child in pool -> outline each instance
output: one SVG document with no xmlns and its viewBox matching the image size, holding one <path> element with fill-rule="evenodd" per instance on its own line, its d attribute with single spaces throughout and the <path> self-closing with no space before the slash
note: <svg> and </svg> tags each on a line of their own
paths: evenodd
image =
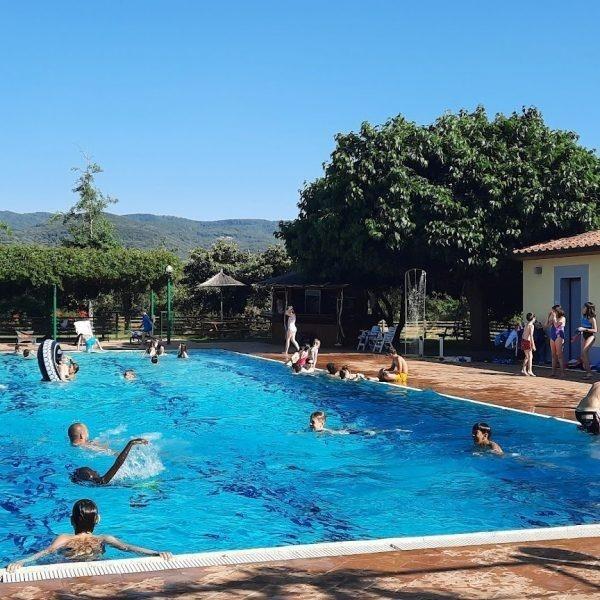
<svg viewBox="0 0 600 600">
<path fill-rule="evenodd" d="M 352 373 L 347 365 L 343 365 L 339 371 L 339 375 L 340 379 L 350 381 L 356 381 L 365 380 L 366 376 L 362 373 Z"/>
<path fill-rule="evenodd" d="M 481 422 L 473 424 L 472 431 L 472 435 L 474 443 L 477 446 L 489 450 L 493 453 L 500 455 L 504 454 L 502 448 L 495 442 L 491 440 L 491 434 L 492 436 L 491 428 L 487 423 Z"/>
<path fill-rule="evenodd" d="M 187 351 L 187 344 L 180 344 L 179 346 L 177 358 L 182 358 L 186 359 L 189 358 Z"/>
<path fill-rule="evenodd" d="M 338 377 L 338 372 L 334 363 L 333 362 L 329 362 L 326 366 L 327 375 L 336 377 L 337 375 Z"/>
<path fill-rule="evenodd" d="M 123 551 L 150 556 L 159 556 L 164 560 L 171 560 L 172 554 L 168 552 L 161 552 L 144 548 L 126 543 L 113 536 L 105 535 L 94 535 L 93 532 L 100 519 L 97 507 L 93 501 L 86 499 L 81 499 L 75 503 L 72 510 L 71 521 L 75 534 L 61 534 L 45 549 L 30 556 L 10 564 L 6 567 L 8 572 L 13 572 L 20 568 L 27 563 L 33 562 L 43 557 L 56 552 L 60 552 L 67 558 L 79 560 L 94 560 L 104 553 L 106 544 Z"/>
<path fill-rule="evenodd" d="M 78 364 L 74 362 L 71 358 L 64 354 L 61 361 L 57 364 L 58 370 L 58 374 L 62 382 L 63 381 L 69 381 L 74 379 L 79 370 Z"/>
<path fill-rule="evenodd" d="M 134 380 L 138 377 L 133 369 L 128 369 L 123 372 L 123 378 L 129 381 Z"/>
<path fill-rule="evenodd" d="M 68 436 L 72 446 L 82 447 L 90 450 L 99 451 L 112 451 L 109 447 L 94 440 L 90 440 L 89 429 L 84 423 L 77 422 L 70 425 L 68 429 Z"/>
<path fill-rule="evenodd" d="M 129 441 L 125 447 L 117 457 L 115 461 L 108 471 L 102 476 L 96 471 L 88 467 L 82 467 L 75 470 L 71 476 L 71 480 L 75 483 L 84 483 L 96 485 L 107 485 L 114 478 L 126 459 L 132 447 L 139 444 L 147 445 L 148 441 L 141 438 L 136 438 Z"/>
<path fill-rule="evenodd" d="M 326 418 L 326 414 L 322 411 L 314 411 L 310 416 L 309 426 L 312 431 L 321 432 L 325 430 Z"/>
</svg>

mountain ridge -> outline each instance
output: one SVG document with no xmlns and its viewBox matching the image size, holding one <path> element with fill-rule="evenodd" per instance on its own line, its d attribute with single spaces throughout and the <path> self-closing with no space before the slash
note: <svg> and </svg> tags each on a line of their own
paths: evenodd
<svg viewBox="0 0 600 600">
<path fill-rule="evenodd" d="M 278 229 L 278 221 L 262 219 L 227 219 L 212 221 L 201 221 L 169 215 L 157 215 L 149 213 L 134 213 L 123 215 L 106 213 L 107 218 L 115 225 L 115 232 L 120 242 L 126 247 L 143 248 L 166 247 L 175 251 L 182 257 L 186 257 L 192 249 L 199 247 L 208 247 L 219 239 L 230 238 L 237 242 L 241 248 L 254 251 L 264 250 L 269 245 L 280 243 L 273 235 Z M 44 212 L 20 213 L 12 211 L 0 211 L 0 222 L 6 223 L 12 230 L 11 238 L 16 241 L 57 245 L 66 234 L 66 230 L 60 220 L 49 222 L 54 213 Z"/>
</svg>

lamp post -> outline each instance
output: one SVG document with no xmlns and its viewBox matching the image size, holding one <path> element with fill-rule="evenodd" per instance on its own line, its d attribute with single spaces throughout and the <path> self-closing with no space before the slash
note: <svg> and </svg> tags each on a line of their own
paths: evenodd
<svg viewBox="0 0 600 600">
<path fill-rule="evenodd" d="M 172 322 L 172 280 L 173 268 L 171 265 L 167 265 L 165 271 L 167 275 L 167 344 L 171 344 Z"/>
<path fill-rule="evenodd" d="M 53 283 L 53 294 L 52 317 L 52 336 L 55 341 L 57 338 L 57 285 Z"/>
</svg>

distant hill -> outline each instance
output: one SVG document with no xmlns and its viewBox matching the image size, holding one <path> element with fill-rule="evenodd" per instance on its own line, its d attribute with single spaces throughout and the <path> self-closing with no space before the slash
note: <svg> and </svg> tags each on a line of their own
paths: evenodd
<svg viewBox="0 0 600 600">
<path fill-rule="evenodd" d="M 255 251 L 264 249 L 269 245 L 278 243 L 273 234 L 278 228 L 278 222 L 258 219 L 235 219 L 215 221 L 197 221 L 178 217 L 147 214 L 137 214 L 119 215 L 107 214 L 108 218 L 114 223 L 119 240 L 127 247 L 140 248 L 150 248 L 162 246 L 175 250 L 181 257 L 186 257 L 193 248 L 211 246 L 218 238 L 230 238 L 237 242 L 241 248 Z M 57 245 L 65 234 L 65 229 L 60 222 L 48 223 L 52 214 L 44 212 L 26 213 L 17 213 L 10 211 L 0 211 L 0 221 L 9 225 L 13 232 L 12 238 L 18 241 Z"/>
</svg>

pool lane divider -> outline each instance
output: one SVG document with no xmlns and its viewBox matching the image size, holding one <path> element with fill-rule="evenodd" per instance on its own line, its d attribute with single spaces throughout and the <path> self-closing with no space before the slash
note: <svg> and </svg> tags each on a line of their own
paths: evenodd
<svg viewBox="0 0 600 600">
<path fill-rule="evenodd" d="M 600 537 L 600 524 L 527 529 L 416 537 L 401 537 L 359 541 L 331 542 L 289 546 L 175 555 L 172 560 L 166 561 L 158 557 L 104 560 L 105 561 L 65 563 L 24 567 L 9 574 L 5 569 L 0 570 L 0 582 L 8 584 L 83 577 L 94 577 L 220 566 L 230 566 L 247 564 L 324 558 L 389 552 L 527 542 L 532 542 L 581 538 Z"/>
</svg>

